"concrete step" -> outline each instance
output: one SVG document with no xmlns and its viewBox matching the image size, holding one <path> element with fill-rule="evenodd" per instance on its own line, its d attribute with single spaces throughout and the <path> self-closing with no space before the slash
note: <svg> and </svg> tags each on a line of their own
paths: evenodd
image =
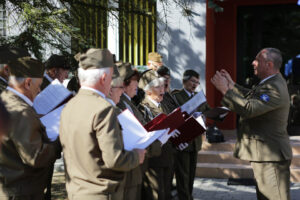
<svg viewBox="0 0 300 200">
<path fill-rule="evenodd" d="M 253 173 L 252 169 L 250 165 L 236 164 L 229 164 L 221 163 L 223 164 L 217 163 L 197 163 L 196 176 L 203 178 L 253 178 Z"/>
<path fill-rule="evenodd" d="M 203 141 L 202 146 L 201 152 L 202 151 L 234 151 L 234 148 L 236 140 L 235 139 L 231 139 L 221 143 L 211 143 L 213 144 L 206 142 L 208 141 Z M 300 141 L 299 136 L 294 136 L 290 138 L 291 144 L 293 155 L 300 155 Z M 296 137 L 297 137 L 297 139 L 293 138 Z"/>
<path fill-rule="evenodd" d="M 254 177 L 253 172 L 251 165 L 235 164 L 227 164 L 221 163 L 223 164 L 215 163 L 198 163 L 197 166 L 196 171 L 196 175 L 197 177 L 206 178 L 252 178 Z M 291 167 L 291 182 L 298 183 L 300 182 L 300 167 Z"/>
<path fill-rule="evenodd" d="M 199 151 L 198 154 L 198 163 L 216 163 L 223 164 L 221 163 L 228 164 L 239 164 L 248 165 L 250 164 L 249 161 L 246 161 L 238 159 L 233 156 L 233 152 L 225 151 Z M 293 158 L 291 165 L 293 167 L 300 167 L 300 155 L 294 155 Z"/>
</svg>

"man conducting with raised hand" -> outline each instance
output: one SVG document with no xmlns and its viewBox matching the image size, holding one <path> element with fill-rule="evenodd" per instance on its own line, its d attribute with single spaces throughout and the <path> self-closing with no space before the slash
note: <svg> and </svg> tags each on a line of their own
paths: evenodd
<svg viewBox="0 0 300 200">
<path fill-rule="evenodd" d="M 215 86 L 224 96 L 222 100 L 222 104 L 230 109 L 240 115 L 240 124 L 237 135 L 237 142 L 235 147 L 234 154 L 237 158 L 250 161 L 257 184 L 257 195 L 258 199 L 282 200 L 290 200 L 290 166 L 292 157 L 292 153 L 287 130 L 287 122 L 289 111 L 289 96 L 286 82 L 280 73 L 280 69 L 282 62 L 281 52 L 277 49 L 273 48 L 265 48 L 258 53 L 252 64 L 254 68 L 254 73 L 261 81 L 257 86 L 250 90 L 242 87 L 234 83 L 228 73 L 224 70 L 215 74 L 211 81 Z"/>
<path fill-rule="evenodd" d="M 42 80 L 44 67 L 42 63 L 29 57 L 23 57 L 9 63 L 11 74 L 9 83 L 10 87 L 7 87 L 6 91 L 2 92 L 1 99 L 10 115 L 11 125 L 9 130 L 3 138 L 0 150 L 0 200 L 9 200 L 13 199 L 20 200 L 39 200 L 43 199 L 43 193 L 46 186 L 47 177 L 50 165 L 54 163 L 56 158 L 60 156 L 61 148 L 58 140 L 52 143 L 48 139 L 44 127 L 41 123 L 37 114 L 33 108 L 33 100 L 40 91 L 40 87 Z"/>
<path fill-rule="evenodd" d="M 117 109 L 105 99 L 110 90 L 114 64 L 112 54 L 106 49 L 91 49 L 80 56 L 78 74 L 81 86 L 78 94 L 67 103 L 66 107 L 62 110 L 60 129 L 60 138 L 64 154 L 66 175 L 66 187 L 69 199 L 104 200 L 122 200 L 124 187 L 123 182 L 125 172 L 134 168 L 143 162 L 144 158 L 145 150 L 135 149 L 132 151 L 125 151 L 120 126 L 117 119 Z"/>
</svg>

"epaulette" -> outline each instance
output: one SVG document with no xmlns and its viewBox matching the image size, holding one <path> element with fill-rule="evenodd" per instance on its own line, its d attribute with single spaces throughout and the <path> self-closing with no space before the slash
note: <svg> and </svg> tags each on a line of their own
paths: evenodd
<svg viewBox="0 0 300 200">
<path fill-rule="evenodd" d="M 181 92 L 180 91 L 179 89 L 175 89 L 171 91 L 171 94 L 174 95 L 177 93 Z"/>
</svg>

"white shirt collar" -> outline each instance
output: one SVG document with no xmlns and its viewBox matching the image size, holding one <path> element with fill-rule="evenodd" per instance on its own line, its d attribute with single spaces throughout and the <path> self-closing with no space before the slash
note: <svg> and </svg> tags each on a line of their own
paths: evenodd
<svg viewBox="0 0 300 200">
<path fill-rule="evenodd" d="M 12 92 L 18 96 L 22 99 L 28 104 L 31 106 L 33 106 L 33 102 L 27 97 L 16 90 L 8 86 L 7 89 L 8 90 Z"/>
<path fill-rule="evenodd" d="M 131 101 L 131 99 L 125 92 L 123 93 L 126 98 L 130 101 Z"/>
<path fill-rule="evenodd" d="M 96 89 L 85 86 L 81 86 L 81 89 L 84 89 L 92 91 L 98 94 L 105 99 L 106 99 L 106 98 L 105 94 L 104 94 L 98 90 L 96 90 Z"/>
<path fill-rule="evenodd" d="M 272 74 L 274 75 L 271 75 L 259 82 L 261 83 L 258 84 L 261 84 L 268 80 L 269 79 L 275 76 L 277 74 Z"/>
<path fill-rule="evenodd" d="M 8 81 L 2 77 L 0 75 L 0 79 L 4 81 L 4 82 L 8 84 Z"/>
<path fill-rule="evenodd" d="M 53 81 L 53 80 L 45 71 L 44 76 L 50 83 Z"/>
<path fill-rule="evenodd" d="M 187 93 L 190 98 L 192 94 L 193 96 L 194 94 L 195 93 L 191 93 L 184 88 L 183 88 L 186 93 Z"/>
<path fill-rule="evenodd" d="M 152 99 L 148 96 L 147 95 L 148 100 L 149 100 L 158 108 L 160 104 L 161 103 L 159 103 Z"/>
</svg>

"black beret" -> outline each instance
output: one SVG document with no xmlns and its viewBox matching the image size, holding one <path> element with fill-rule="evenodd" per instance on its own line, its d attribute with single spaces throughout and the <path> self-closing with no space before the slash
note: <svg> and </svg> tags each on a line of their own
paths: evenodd
<svg viewBox="0 0 300 200">
<path fill-rule="evenodd" d="M 159 67 L 157 71 L 157 73 L 161 76 L 165 76 L 166 75 L 170 76 L 170 72 L 169 68 L 163 65 L 164 66 Z"/>
<path fill-rule="evenodd" d="M 30 56 L 30 55 L 26 49 L 20 48 L 15 48 L 3 47 L 4 46 L 0 47 L 0 64 L 7 64 L 11 61 L 15 60 L 21 57 L 23 57 Z"/>
<path fill-rule="evenodd" d="M 67 58 L 65 56 L 61 55 L 58 55 L 54 54 L 52 55 L 51 55 L 49 59 L 45 62 L 45 65 L 46 69 L 59 68 L 65 69 L 68 70 L 70 69 L 70 65 Z"/>
<path fill-rule="evenodd" d="M 43 63 L 30 57 L 21 57 L 23 58 L 18 58 L 18 59 L 8 63 L 8 66 L 9 64 L 11 70 L 11 74 L 19 78 L 24 78 L 28 77 L 33 78 L 42 78 L 44 73 L 44 67 Z"/>
</svg>

